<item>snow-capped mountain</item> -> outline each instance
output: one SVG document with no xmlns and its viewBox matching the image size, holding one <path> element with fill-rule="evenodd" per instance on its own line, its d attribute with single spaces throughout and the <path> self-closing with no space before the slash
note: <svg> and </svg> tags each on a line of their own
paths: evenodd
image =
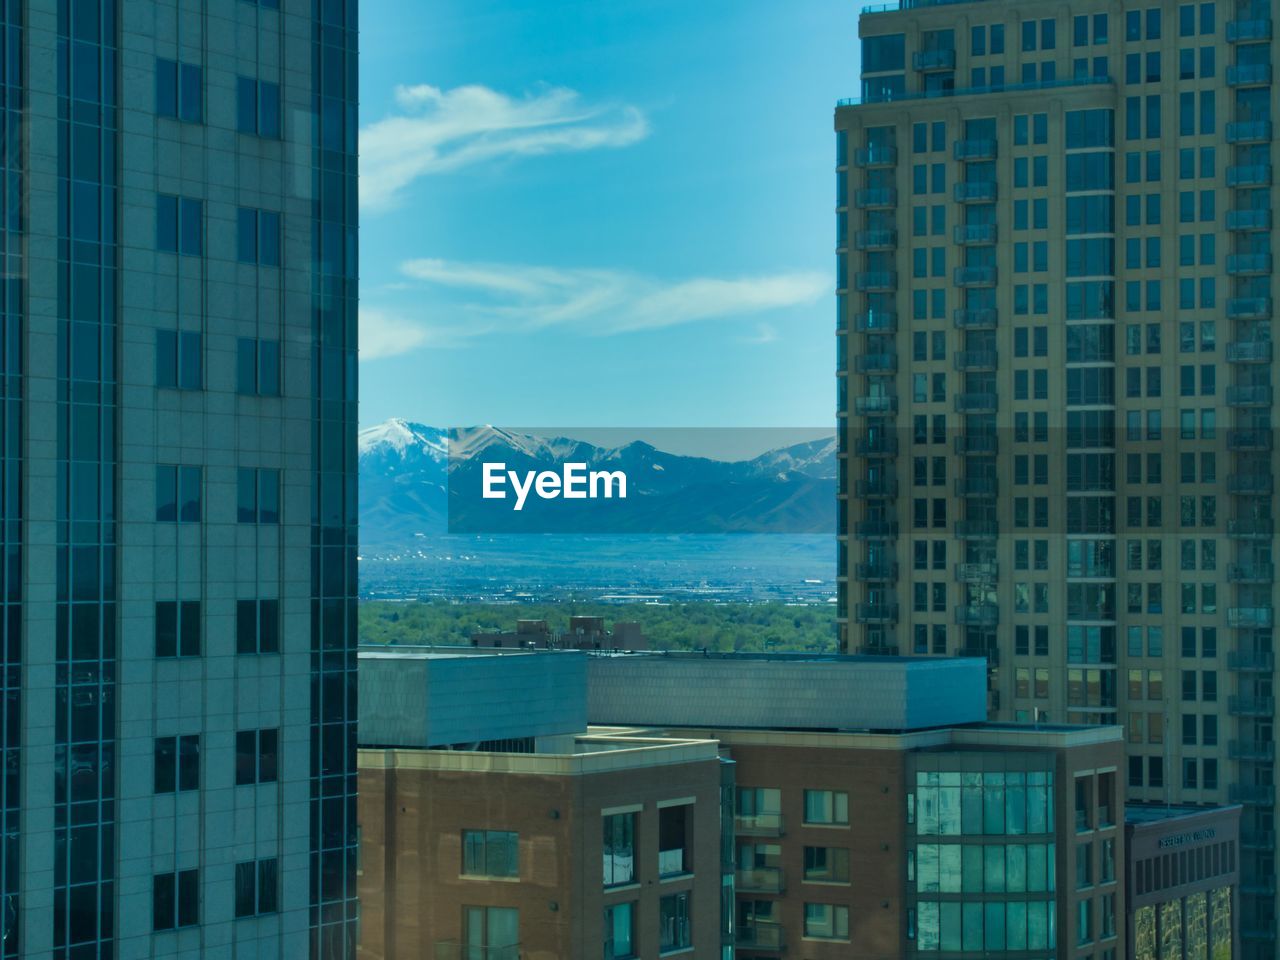
<svg viewBox="0 0 1280 960">
<path fill-rule="evenodd" d="M 629 495 L 625 529 L 648 532 L 694 532 L 746 530 L 828 533 L 834 530 L 836 461 L 834 436 L 772 450 L 749 460 L 727 461 L 668 453 L 640 440 L 610 449 L 568 437 L 541 437 L 485 426 L 449 431 L 397 418 L 359 431 L 361 538 L 364 545 L 393 547 L 445 533 L 450 508 L 456 520 L 476 504 L 458 501 L 458 489 L 480 489 L 481 463 L 499 461 L 516 471 L 553 469 L 568 461 L 585 463 L 588 469 L 624 470 L 628 477 Z M 582 522 L 584 532 L 593 530 L 599 516 L 575 507 L 571 522 Z M 450 501 L 451 481 L 456 496 Z"/>
</svg>

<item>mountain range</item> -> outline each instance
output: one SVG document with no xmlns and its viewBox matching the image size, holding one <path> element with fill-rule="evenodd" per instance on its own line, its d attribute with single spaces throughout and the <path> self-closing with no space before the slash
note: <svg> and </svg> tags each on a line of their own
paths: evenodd
<svg viewBox="0 0 1280 960">
<path fill-rule="evenodd" d="M 834 436 L 781 447 L 748 459 L 731 461 L 669 453 L 641 440 L 610 448 L 567 437 L 545 437 L 485 426 L 450 431 L 397 418 L 359 431 L 360 516 L 363 553 L 394 553 L 449 532 L 524 533 L 528 532 L 677 534 L 690 533 L 760 533 L 833 534 L 836 499 L 836 445 Z M 588 469 L 623 470 L 628 480 L 628 502 L 556 501 L 534 519 L 468 493 L 480 490 L 481 463 L 500 461 L 510 470 L 557 470 L 566 461 L 586 463 Z"/>
</svg>

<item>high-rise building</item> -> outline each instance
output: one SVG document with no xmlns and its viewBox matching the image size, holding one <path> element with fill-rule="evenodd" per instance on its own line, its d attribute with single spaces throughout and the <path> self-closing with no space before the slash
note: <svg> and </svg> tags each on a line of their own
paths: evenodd
<svg viewBox="0 0 1280 960">
<path fill-rule="evenodd" d="M 1146 0 L 1131 3 L 902 0 L 861 14 L 861 96 L 837 106 L 838 383 L 841 429 L 840 630 L 847 651 L 987 655 L 994 715 L 1009 720 L 1125 724 L 1128 798 L 1135 801 L 1242 804 L 1243 929 L 1248 957 L 1276 955 L 1274 612 L 1275 459 L 1272 324 L 1273 24 L 1267 0 Z"/>
<path fill-rule="evenodd" d="M 3 389 L 4 713 L 0 957 L 115 960 L 155 956 L 345 958 L 355 954 L 355 808 L 356 0 L 31 0 L 3 4 L 3 222 Z"/>
</svg>

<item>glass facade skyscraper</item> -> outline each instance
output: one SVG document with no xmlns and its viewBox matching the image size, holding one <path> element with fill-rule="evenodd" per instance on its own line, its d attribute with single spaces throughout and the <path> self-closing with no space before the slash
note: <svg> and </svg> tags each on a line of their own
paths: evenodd
<svg viewBox="0 0 1280 960">
<path fill-rule="evenodd" d="M 357 0 L 30 0 L 0 4 L 0 529 L 4 544 L 2 642 L 4 696 L 0 956 L 84 960 L 155 956 L 348 958 L 355 955 L 356 774 L 355 755 L 357 132 Z"/>
</svg>

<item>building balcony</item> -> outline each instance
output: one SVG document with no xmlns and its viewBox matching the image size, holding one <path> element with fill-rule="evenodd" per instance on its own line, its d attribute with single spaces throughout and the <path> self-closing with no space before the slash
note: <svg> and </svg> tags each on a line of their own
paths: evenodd
<svg viewBox="0 0 1280 960">
<path fill-rule="evenodd" d="M 738 925 L 735 932 L 735 944 L 738 949 L 756 951 L 766 950 L 771 951 L 781 951 L 785 949 L 784 928 L 777 924 L 754 923 L 749 925 L 743 924 Z"/>
<path fill-rule="evenodd" d="M 896 311 L 878 310 L 870 310 L 857 313 L 854 319 L 854 331 L 860 333 L 897 333 L 898 315 Z"/>
<path fill-rule="evenodd" d="M 1238 672 L 1263 673 L 1271 673 L 1274 669 L 1274 654 L 1265 652 L 1231 651 L 1228 657 L 1228 669 Z"/>
<path fill-rule="evenodd" d="M 1273 353 L 1272 340 L 1243 340 L 1227 343 L 1225 356 L 1229 362 L 1245 364 L 1254 363 L 1269 363 L 1272 359 Z"/>
<path fill-rule="evenodd" d="M 1258 741 L 1230 740 L 1228 752 L 1230 759 L 1239 761 L 1255 763 L 1263 763 L 1270 762 L 1274 756 L 1274 741 Z"/>
<path fill-rule="evenodd" d="M 1274 876 L 1259 876 L 1243 877 L 1240 884 L 1240 890 L 1242 894 L 1258 897 L 1274 898 L 1277 888 L 1277 882 Z M 1251 794 L 1256 798 L 1233 801 L 1264 806 L 1274 806 L 1274 787 L 1261 787 L 1256 794 Z M 1242 785 L 1241 790 L 1252 791 L 1254 787 Z M 1260 928 L 1255 923 L 1250 929 L 1257 930 Z M 1265 932 L 1261 938 L 1267 938 Z M 1263 927 L 1261 929 L 1266 930 L 1271 928 Z M 1242 937 L 1245 929 L 1242 927 Z M 1270 791 L 1269 800 L 1267 791 Z"/>
<path fill-rule="evenodd" d="M 998 365 L 998 352 L 994 350 L 969 350 L 957 352 L 953 361 L 956 371 L 967 372 L 994 371 Z"/>
<path fill-rule="evenodd" d="M 896 372 L 898 368 L 898 355 L 893 352 L 868 352 L 855 355 L 854 360 L 854 371 L 861 374 L 872 373 L 889 373 Z"/>
<path fill-rule="evenodd" d="M 786 889 L 782 870 L 776 867 L 757 867 L 749 869 L 738 869 L 735 878 L 735 884 L 737 892 L 780 894 Z"/>
<path fill-rule="evenodd" d="M 1272 943 L 1277 939 L 1277 928 L 1275 922 L 1257 921 L 1252 921 L 1241 925 L 1241 934 L 1242 940 L 1251 942 Z"/>
<path fill-rule="evenodd" d="M 955 496 L 960 497 L 971 498 L 975 497 L 982 498 L 993 498 L 997 495 L 998 485 L 996 476 L 975 476 L 958 478 L 955 482 Z"/>
<path fill-rule="evenodd" d="M 1266 830 L 1245 830 L 1240 832 L 1240 844 L 1242 848 L 1258 851 L 1271 851 L 1275 850 L 1276 837 L 1274 831 Z M 1272 743 L 1267 745 L 1274 746 Z"/>
<path fill-rule="evenodd" d="M 1264 41 L 1270 40 L 1272 33 L 1272 23 L 1270 19 L 1263 19 L 1239 19 L 1228 21 L 1226 25 L 1226 38 L 1229 43 Z"/>
<path fill-rule="evenodd" d="M 1227 622 L 1229 627 L 1236 628 L 1270 628 L 1274 621 L 1274 609 L 1269 606 L 1250 606 L 1246 607 L 1229 607 L 1227 611 Z"/>
<path fill-rule="evenodd" d="M 960 657 L 977 658 L 984 658 L 988 660 L 988 665 L 993 667 L 999 665 L 999 649 L 996 647 L 974 646 L 962 646 L 955 651 L 955 655 Z"/>
<path fill-rule="evenodd" d="M 976 456 L 993 455 L 998 452 L 998 436 L 993 433 L 984 433 L 982 434 L 967 434 L 956 437 L 954 441 L 955 454 L 963 456 Z"/>
<path fill-rule="evenodd" d="M 958 539 L 997 539 L 999 532 L 997 520 L 978 519 L 957 521 L 955 525 L 955 534 Z"/>
<path fill-rule="evenodd" d="M 962 330 L 995 330 L 998 320 L 998 311 L 994 308 L 961 308 L 955 310 L 953 316 L 955 328 Z"/>
<path fill-rule="evenodd" d="M 1228 580 L 1237 583 L 1265 584 L 1274 582 L 1274 564 L 1267 562 L 1249 562 L 1245 563 L 1229 564 L 1227 570 Z"/>
<path fill-rule="evenodd" d="M 861 656 L 888 656 L 895 657 L 899 656 L 899 649 L 896 644 L 878 643 L 861 644 L 857 649 L 857 654 Z"/>
<path fill-rule="evenodd" d="M 1246 209 L 1229 209 L 1226 214 L 1225 222 L 1227 230 L 1242 232 L 1267 231 L 1272 228 L 1272 217 L 1270 209 Z"/>
<path fill-rule="evenodd" d="M 966 139 L 953 142 L 953 156 L 955 160 L 963 162 L 992 160 L 997 157 L 998 149 L 997 141 L 993 139 Z"/>
<path fill-rule="evenodd" d="M 872 540 L 893 539 L 898 537 L 899 526 L 896 520 L 884 520 L 874 519 L 868 520 L 856 521 L 854 525 L 854 536 L 860 540 Z"/>
<path fill-rule="evenodd" d="M 864 271 L 855 274 L 855 289 L 861 292 L 895 292 L 898 284 L 898 275 L 896 271 Z"/>
<path fill-rule="evenodd" d="M 898 238 L 897 231 L 892 229 L 876 230 L 856 231 L 854 238 L 855 249 L 862 251 L 890 250 L 896 247 Z"/>
<path fill-rule="evenodd" d="M 854 579 L 863 583 L 895 582 L 898 578 L 899 567 L 896 562 L 888 561 L 881 562 L 864 562 L 856 564 L 854 570 Z"/>
<path fill-rule="evenodd" d="M 895 413 L 897 409 L 897 396 L 890 396 L 877 395 L 873 396 L 861 396 L 854 398 L 854 413 L 861 416 L 889 414 Z"/>
<path fill-rule="evenodd" d="M 1273 443 L 1272 430 L 1266 429 L 1231 428 L 1227 432 L 1227 446 L 1228 450 L 1245 452 L 1252 451 L 1268 451 L 1272 449 Z"/>
<path fill-rule="evenodd" d="M 1244 65 L 1228 65 L 1226 69 L 1226 82 L 1229 87 L 1263 86 L 1272 84 L 1272 69 L 1270 64 L 1246 64 Z"/>
<path fill-rule="evenodd" d="M 1226 175 L 1227 186 L 1233 188 L 1270 186 L 1272 177 L 1272 167 L 1268 164 L 1233 165 L 1227 168 Z"/>
<path fill-rule="evenodd" d="M 1272 312 L 1272 299 L 1267 297 L 1259 298 L 1229 298 L 1226 303 L 1226 311 L 1228 318 L 1245 320 L 1250 319 L 1270 319 Z"/>
<path fill-rule="evenodd" d="M 1228 702 L 1228 708 L 1231 715 L 1239 717 L 1261 718 L 1265 719 L 1274 717 L 1275 709 L 1275 701 L 1273 697 L 1230 696 Z"/>
<path fill-rule="evenodd" d="M 980 583 L 995 582 L 998 577 L 998 564 L 994 562 L 970 562 L 956 564 L 954 570 L 956 581 L 962 583 Z"/>
<path fill-rule="evenodd" d="M 854 205 L 860 209 L 884 209 L 896 207 L 897 203 L 897 191 L 893 188 L 863 188 L 855 191 L 854 198 Z"/>
<path fill-rule="evenodd" d="M 1235 121 L 1226 124 L 1226 138 L 1229 143 L 1240 144 L 1269 142 L 1273 137 L 1271 121 Z"/>
<path fill-rule="evenodd" d="M 735 832 L 740 835 L 747 836 L 780 837 L 785 834 L 783 816 L 779 813 L 762 813 L 753 815 L 738 814 L 735 818 Z"/>
<path fill-rule="evenodd" d="M 1229 519 L 1227 525 L 1227 533 L 1229 537 L 1240 539 L 1267 539 L 1274 535 L 1274 520 L 1270 518 L 1241 518 L 1239 519 Z"/>
<path fill-rule="evenodd" d="M 1248 254 L 1232 254 L 1227 256 L 1226 261 L 1227 274 L 1235 276 L 1255 276 L 1270 275 L 1272 271 L 1272 259 L 1270 254 L 1250 253 Z"/>
<path fill-rule="evenodd" d="M 877 604 L 873 603 L 857 603 L 855 607 L 855 621 L 861 624 L 891 624 L 898 622 L 898 603 Z"/>
<path fill-rule="evenodd" d="M 1252 408 L 1269 407 L 1272 403 L 1272 387 L 1265 385 L 1243 385 L 1228 387 L 1226 391 L 1226 402 L 1229 407 Z"/>
<path fill-rule="evenodd" d="M 986 246 L 993 245 L 997 242 L 998 232 L 996 223 L 958 224 L 953 231 L 953 237 L 955 244 L 963 246 Z"/>
<path fill-rule="evenodd" d="M 912 68 L 918 72 L 930 72 L 954 70 L 956 65 L 956 52 L 954 48 L 919 51 L 912 54 Z"/>
<path fill-rule="evenodd" d="M 890 146 L 873 146 L 854 150 L 853 158 L 854 165 L 863 169 L 896 166 L 898 159 L 898 152 L 896 147 Z"/>
<path fill-rule="evenodd" d="M 966 392 L 955 395 L 954 403 L 956 412 L 964 414 L 995 413 L 998 406 L 998 397 L 996 393 L 980 392 Z"/>
<path fill-rule="evenodd" d="M 955 624 L 963 626 L 978 626 L 993 627 L 999 624 L 999 606 L 994 603 L 982 603 L 956 607 L 954 611 Z"/>
<path fill-rule="evenodd" d="M 522 960 L 521 947 L 517 945 L 495 946 L 478 946 L 458 940 L 435 941 L 433 960 Z"/>
<path fill-rule="evenodd" d="M 998 193 L 997 183 L 993 180 L 984 180 L 980 181 L 962 181 L 955 184 L 954 189 L 954 200 L 959 203 L 988 203 L 993 202 L 997 199 Z"/>
<path fill-rule="evenodd" d="M 1250 496 L 1261 496 L 1271 493 L 1274 487 L 1274 476 L 1268 472 L 1250 472 L 1248 473 L 1236 473 L 1228 476 L 1227 487 L 1229 493 L 1237 495 Z"/>
<path fill-rule="evenodd" d="M 953 276 L 954 284 L 962 288 L 975 288 L 992 287 L 996 284 L 997 270 L 994 265 L 981 265 L 979 266 L 964 266 L 955 268 Z"/>
<path fill-rule="evenodd" d="M 1274 806 L 1274 787 L 1270 785 L 1250 784 L 1231 784 L 1229 788 L 1229 802 L 1253 805 Z M 1269 878 L 1270 884 L 1269 892 L 1273 894 L 1275 890 L 1275 883 L 1274 878 Z"/>
<path fill-rule="evenodd" d="M 857 497 L 869 499 L 891 499 L 897 497 L 899 486 L 896 478 L 883 476 L 870 479 L 859 479 L 855 485 L 855 492 Z"/>
<path fill-rule="evenodd" d="M 860 439 L 855 442 L 855 451 L 858 456 L 865 457 L 897 457 L 899 444 L 897 436 L 885 435 Z"/>
</svg>

